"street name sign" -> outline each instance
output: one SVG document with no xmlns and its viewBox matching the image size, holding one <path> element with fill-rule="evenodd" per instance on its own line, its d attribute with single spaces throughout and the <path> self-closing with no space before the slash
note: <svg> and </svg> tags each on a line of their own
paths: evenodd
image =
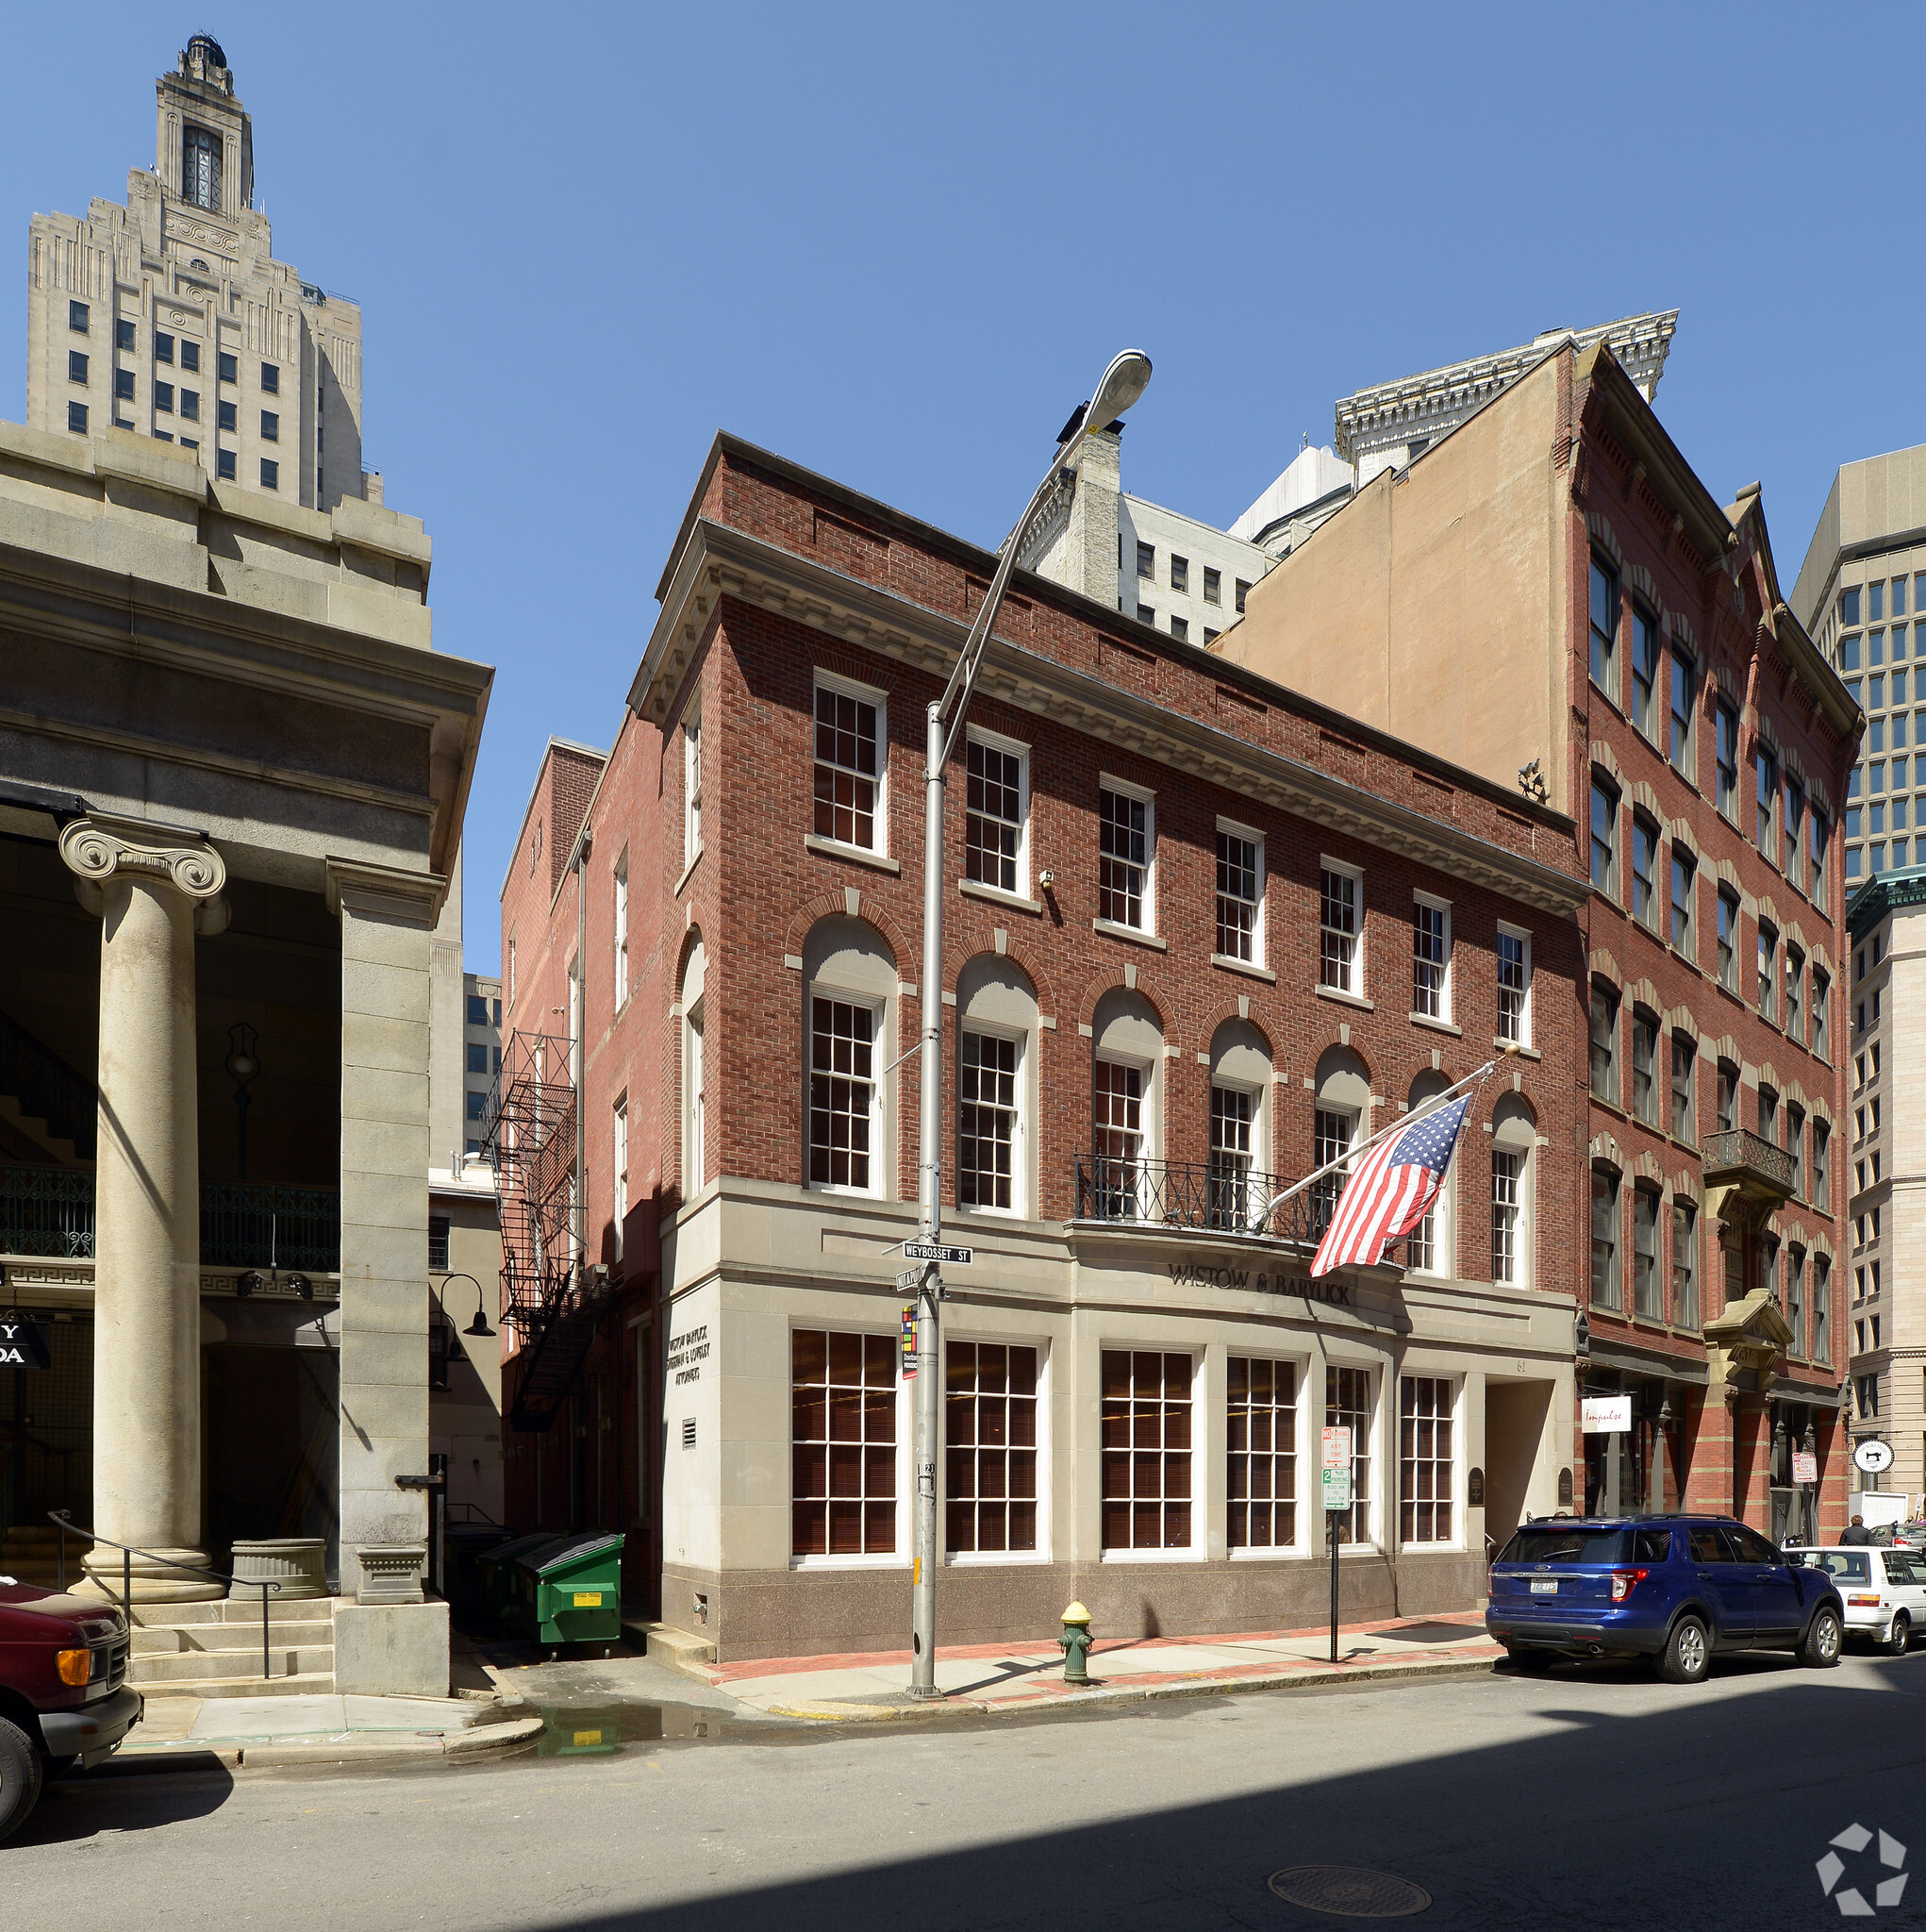
<svg viewBox="0 0 1926 1932">
<path fill-rule="evenodd" d="M 921 1242 L 905 1242 L 903 1250 L 905 1258 L 927 1262 L 932 1261 L 947 1265 L 972 1265 L 973 1252 L 971 1248 Z"/>
<path fill-rule="evenodd" d="M 899 1290 L 913 1290 L 920 1286 L 923 1278 L 923 1269 L 920 1267 L 900 1272 L 896 1277 Z"/>
</svg>

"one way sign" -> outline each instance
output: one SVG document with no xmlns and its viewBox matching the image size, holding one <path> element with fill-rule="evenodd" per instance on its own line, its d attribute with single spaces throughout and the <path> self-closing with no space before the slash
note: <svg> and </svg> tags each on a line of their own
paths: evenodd
<svg viewBox="0 0 1926 1932">
<path fill-rule="evenodd" d="M 50 1365 L 50 1324 L 43 1322 L 23 1320 L 11 1313 L 0 1321 L 0 1367 L 47 1369 Z"/>
</svg>

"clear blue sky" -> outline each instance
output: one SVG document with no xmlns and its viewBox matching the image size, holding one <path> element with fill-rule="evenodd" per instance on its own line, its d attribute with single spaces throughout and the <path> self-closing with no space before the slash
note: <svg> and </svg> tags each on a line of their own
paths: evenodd
<svg viewBox="0 0 1926 1932">
<path fill-rule="evenodd" d="M 172 23 L 148 5 L 26 9 L 11 17 L 7 228 L 22 245 L 30 213 L 124 196 L 127 168 L 153 164 L 154 79 L 197 27 L 222 40 L 255 124 L 257 188 L 282 258 L 365 305 L 367 453 L 392 506 L 424 517 L 437 547 L 431 592 L 438 646 L 499 667 L 468 829 L 467 951 L 483 971 L 498 958 L 497 887 L 546 735 L 607 745 L 654 612 L 653 590 L 714 430 L 723 426 L 982 543 L 1000 541 L 1069 413 L 1113 349 L 1141 345 L 1157 370 L 1125 441 L 1126 487 L 1210 522 L 1233 520 L 1355 387 L 1651 307 L 1683 309 L 1658 413 L 1717 494 L 1758 477 L 1788 584 L 1838 463 L 1926 438 L 1921 410 L 1920 13 L 1900 8 L 1353 7 L 356 7 L 229 9 L 197 4 Z M 0 302 L 0 413 L 24 410 L 25 302 Z"/>
</svg>

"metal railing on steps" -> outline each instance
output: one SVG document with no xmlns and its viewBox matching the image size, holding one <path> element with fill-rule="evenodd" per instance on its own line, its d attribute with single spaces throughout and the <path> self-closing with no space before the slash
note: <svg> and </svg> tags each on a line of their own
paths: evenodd
<svg viewBox="0 0 1926 1932">
<path fill-rule="evenodd" d="M 123 1585 L 122 1607 L 129 1630 L 129 1674 L 132 1669 L 131 1636 L 134 1622 L 131 1605 L 131 1557 L 136 1554 L 171 1571 L 262 1591 L 262 1681 L 272 1680 L 269 1595 L 281 1591 L 281 1583 L 265 1580 L 257 1582 L 205 1568 L 179 1563 L 154 1553 L 109 1540 L 94 1529 L 75 1524 L 68 1510 L 48 1511 L 48 1516 L 58 1531 L 58 1585 L 63 1594 L 66 1588 L 66 1537 L 69 1532 L 90 1538 L 94 1545 L 120 1549 L 123 1554 Z"/>
</svg>

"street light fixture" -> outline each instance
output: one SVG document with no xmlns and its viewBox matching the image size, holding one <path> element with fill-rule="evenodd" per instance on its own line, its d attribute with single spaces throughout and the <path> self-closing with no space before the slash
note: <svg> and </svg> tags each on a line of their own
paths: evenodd
<svg viewBox="0 0 1926 1932">
<path fill-rule="evenodd" d="M 444 1274 L 442 1281 L 443 1300 L 445 1314 L 445 1291 L 449 1283 L 457 1279 L 465 1280 L 476 1288 L 478 1300 L 476 1312 L 472 1322 L 461 1332 L 467 1335 L 479 1338 L 492 1336 L 497 1332 L 487 1323 L 485 1308 L 486 1291 L 473 1276 L 465 1273 Z"/>
<path fill-rule="evenodd" d="M 960 731 L 1013 568 L 1037 518 L 1088 435 L 1104 429 L 1139 399 L 1153 373 L 1149 357 L 1127 350 L 1112 359 L 1003 547 L 995 573 L 945 690 L 927 708 L 925 814 L 919 1181 L 920 1240 L 926 1244 L 939 1241 L 940 1221 L 943 832 L 947 763 Z M 911 1697 L 939 1695 L 935 1681 L 935 1592 L 937 1559 L 937 1465 L 940 1414 L 938 1307 L 944 1297 L 939 1263 L 925 1262 L 918 1294 L 915 1505 Z"/>
</svg>

